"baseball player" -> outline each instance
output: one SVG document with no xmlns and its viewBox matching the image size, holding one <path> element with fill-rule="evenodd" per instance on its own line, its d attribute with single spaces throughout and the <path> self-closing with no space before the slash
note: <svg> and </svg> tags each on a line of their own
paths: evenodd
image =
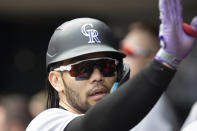
<svg viewBox="0 0 197 131">
<path fill-rule="evenodd" d="M 155 58 L 150 64 L 150 65 L 134 76 L 133 79 L 129 80 L 129 67 L 121 61 L 125 56 L 124 54 L 115 49 L 115 39 L 109 27 L 99 20 L 90 18 L 79 18 L 64 23 L 56 29 L 49 43 L 47 54 L 47 63 L 48 79 L 50 84 L 49 88 L 48 105 L 48 109 L 41 113 L 34 119 L 32 121 L 27 128 L 27 131 L 112 131 L 127 131 L 133 128 L 150 110 L 159 98 L 172 79 L 180 62 L 184 59 L 191 50 L 194 45 L 195 38 L 184 33 L 182 25 L 181 8 L 180 0 L 160 0 L 160 15 L 162 22 L 160 38 L 162 46 Z M 197 18 L 193 20 L 189 30 L 195 31 L 197 27 Z"/>
</svg>

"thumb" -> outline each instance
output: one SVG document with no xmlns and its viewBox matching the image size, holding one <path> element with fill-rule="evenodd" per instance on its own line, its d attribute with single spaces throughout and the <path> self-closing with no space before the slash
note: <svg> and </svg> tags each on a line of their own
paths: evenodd
<svg viewBox="0 0 197 131">
<path fill-rule="evenodd" d="M 183 24 L 183 28 L 184 32 L 191 36 L 196 37 L 197 39 L 197 16 L 195 16 L 192 20 L 190 25 L 185 23 Z"/>
<path fill-rule="evenodd" d="M 197 16 L 195 16 L 192 20 L 190 26 L 191 24 L 191 26 L 197 33 Z"/>
</svg>

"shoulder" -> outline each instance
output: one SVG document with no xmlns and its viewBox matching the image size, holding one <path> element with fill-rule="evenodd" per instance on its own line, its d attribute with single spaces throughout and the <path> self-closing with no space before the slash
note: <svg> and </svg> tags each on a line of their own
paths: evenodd
<svg viewBox="0 0 197 131">
<path fill-rule="evenodd" d="M 189 125 L 184 128 L 182 128 L 184 129 L 180 131 L 196 131 L 197 129 L 197 121 L 195 121 L 189 124 Z"/>
<path fill-rule="evenodd" d="M 197 110 L 197 103 L 196 101 L 192 107 L 193 110 Z"/>
<path fill-rule="evenodd" d="M 190 112 L 189 117 L 193 117 L 191 118 L 197 120 L 197 102 L 195 102 L 192 107 Z"/>
<path fill-rule="evenodd" d="M 192 106 L 191 110 L 187 119 L 196 120 L 197 120 L 197 102 L 195 102 Z"/>
<path fill-rule="evenodd" d="M 183 130 L 186 127 L 189 126 L 190 124 L 194 122 L 197 121 L 197 102 L 194 103 L 193 106 L 192 106 L 191 111 L 189 113 L 188 117 L 186 119 L 182 127 Z M 194 124 L 194 125 L 197 125 L 197 124 Z M 193 124 L 192 124 L 193 125 Z"/>
<path fill-rule="evenodd" d="M 66 110 L 57 108 L 53 108 L 46 110 L 41 113 L 31 121 L 26 130 L 27 131 L 37 131 L 48 130 L 52 130 L 56 131 L 56 130 L 60 131 L 64 129 L 68 124 L 69 122 L 75 118 L 75 117 L 80 116 L 79 114 L 75 114 Z"/>
</svg>

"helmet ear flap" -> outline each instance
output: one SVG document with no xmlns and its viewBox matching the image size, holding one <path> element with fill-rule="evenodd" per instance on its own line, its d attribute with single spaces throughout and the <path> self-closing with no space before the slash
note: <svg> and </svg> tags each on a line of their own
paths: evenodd
<svg viewBox="0 0 197 131">
<path fill-rule="evenodd" d="M 123 63 L 121 62 L 118 66 L 118 78 L 119 86 L 126 82 L 128 79 L 129 81 L 130 73 L 130 68 L 128 64 L 127 63 Z"/>
<path fill-rule="evenodd" d="M 130 69 L 128 64 L 122 62 L 122 61 L 118 64 L 117 69 L 118 75 L 117 82 L 114 83 L 113 87 L 112 87 L 110 92 L 112 93 L 117 90 L 117 88 L 127 81 L 129 79 L 130 75 Z"/>
</svg>

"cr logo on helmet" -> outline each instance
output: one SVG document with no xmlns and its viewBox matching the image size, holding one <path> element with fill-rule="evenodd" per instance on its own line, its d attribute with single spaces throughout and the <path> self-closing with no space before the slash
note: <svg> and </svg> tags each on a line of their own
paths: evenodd
<svg viewBox="0 0 197 131">
<path fill-rule="evenodd" d="M 81 31 L 83 34 L 84 35 L 88 37 L 89 37 L 89 39 L 88 43 L 96 43 L 94 42 L 98 43 L 102 43 L 101 42 L 98 38 L 97 35 L 98 37 L 98 31 L 94 29 L 87 29 L 86 31 L 86 27 L 89 26 L 92 28 L 93 28 L 93 25 L 91 24 L 85 24 L 81 27 Z"/>
</svg>

